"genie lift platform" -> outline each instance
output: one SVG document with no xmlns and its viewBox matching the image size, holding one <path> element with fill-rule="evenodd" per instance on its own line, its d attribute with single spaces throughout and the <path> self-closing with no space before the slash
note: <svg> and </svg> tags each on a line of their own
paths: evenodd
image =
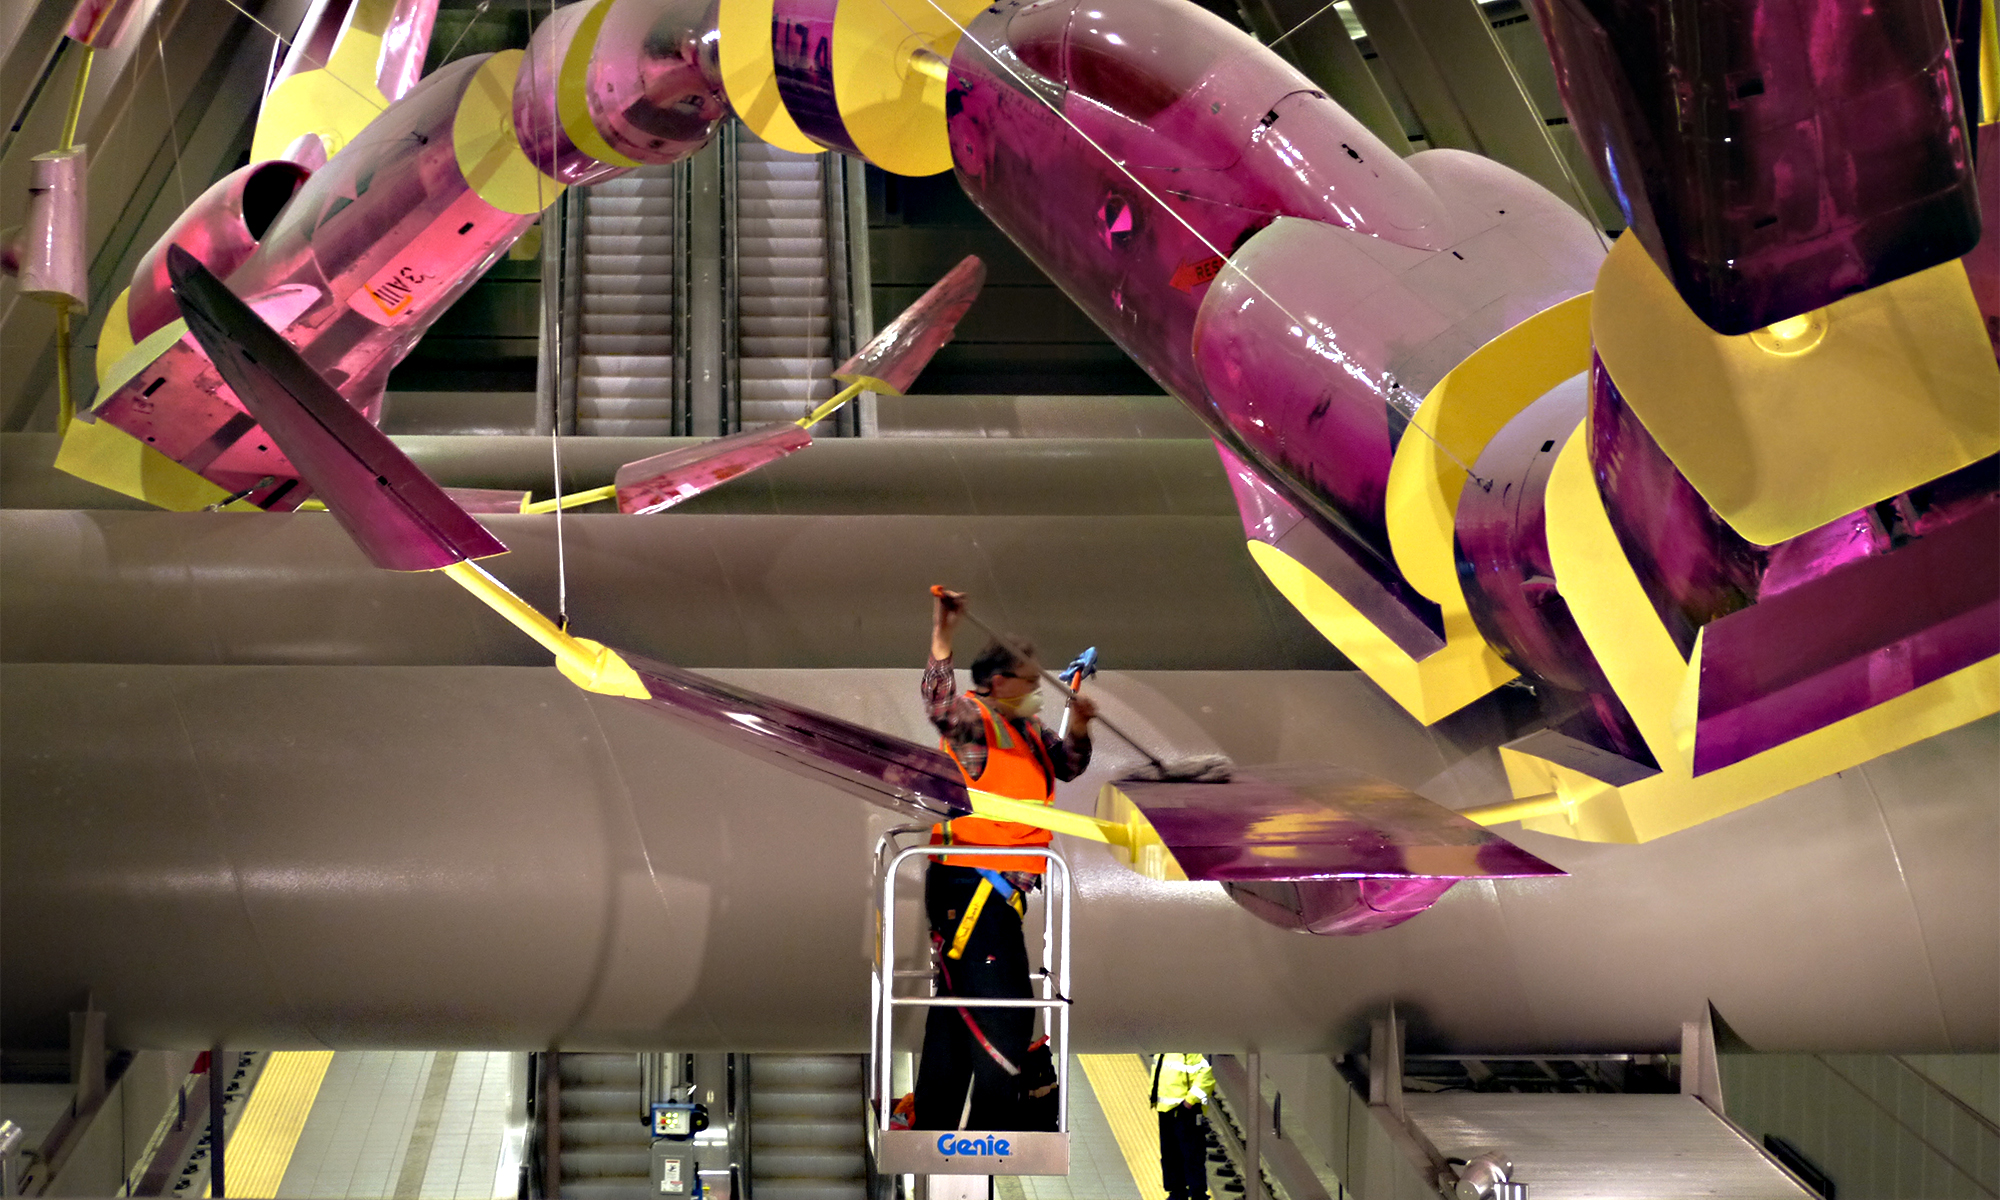
<svg viewBox="0 0 2000 1200">
<path fill-rule="evenodd" d="M 898 963 L 897 885 L 907 863 L 967 852 L 965 846 L 899 845 L 899 838 L 928 831 L 928 827 L 904 827 L 885 836 L 877 851 L 877 958 L 871 991 L 870 1140 L 878 1173 L 885 1175 L 980 1177 L 978 1194 L 985 1195 L 983 1176 L 1069 1174 L 1068 1078 L 1070 1011 L 1071 878 L 1067 862 L 1051 847 L 979 848 L 979 854 L 1018 857 L 1026 867 L 1039 859 L 1045 866 L 1041 896 L 1041 952 L 1029 943 L 1033 997 L 1024 999 L 974 999 L 937 996 L 928 953 L 922 965 Z M 916 1130 L 891 1128 L 895 1101 L 892 1070 L 899 1032 L 921 1035 L 921 1023 L 909 1021 L 898 1031 L 898 1012 L 923 1012 L 939 1006 L 970 1009 L 1031 1008 L 1041 1012 L 1040 1033 L 1047 1036 L 1056 1072 L 1058 1104 L 1055 1131 L 975 1130 Z M 926 1193 L 937 1197 L 954 1189 L 932 1185 Z"/>
</svg>

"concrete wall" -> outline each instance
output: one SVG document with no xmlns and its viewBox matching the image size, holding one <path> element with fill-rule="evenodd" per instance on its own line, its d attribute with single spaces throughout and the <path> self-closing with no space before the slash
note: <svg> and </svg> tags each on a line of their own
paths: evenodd
<svg viewBox="0 0 2000 1200">
<path fill-rule="evenodd" d="M 1774 1134 L 1792 1143 L 1835 1182 L 1839 1200 L 1967 1200 L 2000 1195 L 2000 1055 L 1894 1055 L 1725 1054 L 1722 1071 L 1728 1117 L 1757 1135 Z"/>
</svg>

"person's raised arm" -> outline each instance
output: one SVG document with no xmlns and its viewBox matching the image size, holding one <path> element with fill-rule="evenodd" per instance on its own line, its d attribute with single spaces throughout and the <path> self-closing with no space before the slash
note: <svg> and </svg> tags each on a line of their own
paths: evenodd
<svg viewBox="0 0 2000 1200">
<path fill-rule="evenodd" d="M 939 587 L 933 587 L 934 606 L 930 656 L 934 659 L 949 662 L 952 657 L 953 635 L 965 605 L 966 594 Z"/>
</svg>

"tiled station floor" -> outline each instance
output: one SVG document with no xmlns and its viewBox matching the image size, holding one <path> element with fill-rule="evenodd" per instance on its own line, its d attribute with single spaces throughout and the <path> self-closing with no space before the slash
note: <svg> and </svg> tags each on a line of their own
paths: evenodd
<svg viewBox="0 0 2000 1200">
<path fill-rule="evenodd" d="M 371 1200 L 483 1200 L 516 1196 L 524 1130 L 510 1127 L 510 1099 L 519 1079 L 516 1053 L 443 1052 L 341 1052 L 333 1055 L 275 1195 L 286 1198 L 351 1198 Z"/>
</svg>

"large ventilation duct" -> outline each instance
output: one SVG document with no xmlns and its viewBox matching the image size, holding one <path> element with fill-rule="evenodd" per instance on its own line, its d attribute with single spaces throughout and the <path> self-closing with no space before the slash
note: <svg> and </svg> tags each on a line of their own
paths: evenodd
<svg viewBox="0 0 2000 1200">
<path fill-rule="evenodd" d="M 4 1025 L 10 1045 L 58 1045 L 86 995 L 109 1014 L 112 1041 L 129 1046 L 642 1048 L 854 1051 L 866 1045 L 870 851 L 892 818 L 852 798 L 711 744 L 626 702 L 579 693 L 547 668 L 14 665 L 4 670 L 0 772 L 0 943 L 5 945 Z M 1761 1050 L 1993 1051 L 2000 1019 L 2000 821 L 1992 769 L 1999 723 L 1991 719 L 1642 847 L 1587 844 L 1506 831 L 1573 875 L 1537 884 L 1469 883 L 1405 926 L 1357 938 L 1311 938 L 1266 927 L 1209 886 L 1147 882 L 1090 845 L 1066 844 L 1078 875 L 1074 1044 L 1083 1051 L 1186 1047 L 1343 1052 L 1392 999 L 1413 1022 L 1417 1046 L 1474 1051 L 1670 1050 L 1707 1002 Z M 1501 784 L 1475 714 L 1423 731 L 1354 674 L 1331 672 L 1114 674 L 1100 684 L 1112 714 L 1175 750 L 1219 747 L 1245 761 L 1331 759 L 1382 775 L 1454 806 L 1497 798 Z M 918 737 L 915 668 L 893 671 L 718 671 L 729 679 Z M 1109 744 L 1091 776 L 1061 792 L 1064 806 L 1083 807 L 1121 758 Z"/>
</svg>

